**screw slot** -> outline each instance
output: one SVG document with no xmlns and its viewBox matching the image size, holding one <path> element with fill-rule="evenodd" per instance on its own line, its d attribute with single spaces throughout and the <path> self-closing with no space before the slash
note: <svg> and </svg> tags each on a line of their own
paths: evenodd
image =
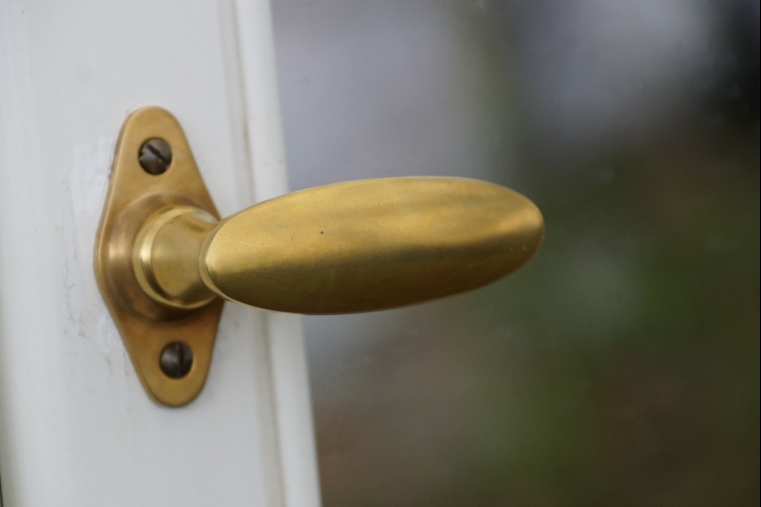
<svg viewBox="0 0 761 507">
<path fill-rule="evenodd" d="M 193 363 L 193 353 L 189 346 L 181 342 L 173 342 L 166 346 L 161 353 L 160 364 L 162 370 L 169 378 L 177 379 L 185 377 L 189 372 Z"/>
<path fill-rule="evenodd" d="M 142 146 L 139 153 L 139 162 L 142 168 L 150 174 L 155 175 L 163 174 L 170 167 L 172 160 L 172 152 L 170 147 L 163 139 L 157 138 L 152 138 L 145 142 Z"/>
</svg>

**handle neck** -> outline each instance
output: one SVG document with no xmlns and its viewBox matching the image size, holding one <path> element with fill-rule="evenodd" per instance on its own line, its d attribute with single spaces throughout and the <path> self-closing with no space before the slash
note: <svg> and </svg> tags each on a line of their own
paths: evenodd
<svg viewBox="0 0 761 507">
<path fill-rule="evenodd" d="M 152 300 L 168 307 L 187 310 L 195 309 L 207 304 L 216 297 L 206 286 L 199 271 L 199 255 L 204 240 L 217 222 L 216 218 L 201 209 L 191 206 L 169 206 L 156 211 L 148 217 L 139 230 L 132 253 L 132 261 L 135 274 L 141 288 Z"/>
</svg>

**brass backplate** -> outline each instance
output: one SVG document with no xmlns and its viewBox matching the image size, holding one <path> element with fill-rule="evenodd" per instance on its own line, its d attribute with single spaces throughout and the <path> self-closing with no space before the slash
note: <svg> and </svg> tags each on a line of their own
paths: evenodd
<svg viewBox="0 0 761 507">
<path fill-rule="evenodd" d="M 116 148 L 108 193 L 96 239 L 95 272 L 101 293 L 118 328 L 139 378 L 150 397 L 158 403 L 170 406 L 182 406 L 192 401 L 201 391 L 208 375 L 216 333 L 224 301 L 217 298 L 201 308 L 190 310 L 182 310 L 164 306 L 147 297 L 140 287 L 132 265 L 132 255 L 136 237 L 141 226 L 151 214 L 167 206 L 190 205 L 203 209 L 218 219 L 219 215 L 203 181 L 181 127 L 170 113 L 158 107 L 146 107 L 130 115 L 123 125 Z M 140 166 L 139 155 L 143 143 L 152 138 L 162 138 L 172 150 L 171 164 L 163 174 L 155 175 L 147 172 Z M 193 352 L 193 362 L 189 372 L 183 378 L 171 378 L 162 371 L 160 357 L 165 347 L 172 342 L 184 342 Z"/>
</svg>

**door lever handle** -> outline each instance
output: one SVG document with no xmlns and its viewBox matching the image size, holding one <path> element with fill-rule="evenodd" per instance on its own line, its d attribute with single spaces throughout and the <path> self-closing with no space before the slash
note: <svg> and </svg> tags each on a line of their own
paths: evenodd
<svg viewBox="0 0 761 507">
<path fill-rule="evenodd" d="M 177 120 L 160 108 L 145 108 L 130 116 L 122 130 L 96 248 L 96 272 L 102 292 L 147 390 L 158 401 L 172 405 L 186 404 L 201 390 L 206 371 L 190 388 L 188 378 L 200 363 L 207 371 L 222 298 L 270 310 L 309 314 L 338 314 L 388 309 L 440 298 L 486 285 L 518 269 L 536 253 L 543 239 L 544 223 L 540 210 L 527 198 L 502 186 L 469 179 L 441 177 L 411 177 L 350 181 L 296 192 L 260 203 L 220 221 Z M 169 380 L 156 371 L 160 350 L 181 342 L 193 353 L 193 364 L 183 377 Z M 163 170 L 140 156 L 153 147 L 147 140 L 161 139 L 166 153 L 153 153 L 167 165 Z M 188 335 L 205 336 L 190 345 Z"/>
<path fill-rule="evenodd" d="M 519 194 L 498 185 L 465 179 L 428 177 L 361 180 L 323 186 L 290 194 L 251 207 L 216 224 L 213 216 L 196 207 L 179 205 L 163 208 L 145 222 L 138 235 L 133 262 L 144 290 L 159 303 L 189 309 L 209 301 L 214 296 L 270 310 L 308 314 L 332 314 L 370 311 L 398 307 L 438 298 L 482 286 L 516 270 L 537 251 L 543 235 L 542 216 L 534 204 Z"/>
</svg>

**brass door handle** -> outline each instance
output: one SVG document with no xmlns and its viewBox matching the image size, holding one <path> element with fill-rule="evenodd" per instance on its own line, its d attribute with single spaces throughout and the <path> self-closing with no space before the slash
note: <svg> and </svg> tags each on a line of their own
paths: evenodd
<svg viewBox="0 0 761 507">
<path fill-rule="evenodd" d="M 528 199 L 504 187 L 473 180 L 450 178 L 395 178 L 352 181 L 297 192 L 253 206 L 216 224 L 214 217 L 198 208 L 180 205 L 163 208 L 145 222 L 138 235 L 134 260 L 143 289 L 158 302 L 181 308 L 192 308 L 209 301 L 215 294 L 230 300 L 270 310 L 309 314 L 331 314 L 369 311 L 409 305 L 476 288 L 504 276 L 524 264 L 537 251 L 543 235 L 542 215 Z"/>
<path fill-rule="evenodd" d="M 220 221 L 201 179 L 181 129 L 170 113 L 158 108 L 146 108 L 129 117 L 122 130 L 96 251 L 96 271 L 102 291 L 137 367 L 144 371 L 159 346 L 187 341 L 187 334 L 203 332 L 213 340 L 221 306 L 216 296 L 265 309 L 306 314 L 329 314 L 371 311 L 413 304 L 480 287 L 506 275 L 525 264 L 540 247 L 544 231 L 543 215 L 527 197 L 495 184 L 461 178 L 419 177 L 351 181 L 305 190 L 260 203 Z M 189 402 L 202 387 L 203 379 L 181 397 L 171 396 L 173 384 L 161 379 L 153 381 L 143 372 L 141 378 L 154 399 L 174 406 Z M 149 139 L 162 139 L 168 151 L 164 156 L 165 172 L 139 160 Z M 144 362 L 139 359 L 147 344 L 156 342 Z M 199 343 L 189 347 L 196 359 L 199 355 Z M 192 370 L 172 381 L 182 384 Z"/>
</svg>

